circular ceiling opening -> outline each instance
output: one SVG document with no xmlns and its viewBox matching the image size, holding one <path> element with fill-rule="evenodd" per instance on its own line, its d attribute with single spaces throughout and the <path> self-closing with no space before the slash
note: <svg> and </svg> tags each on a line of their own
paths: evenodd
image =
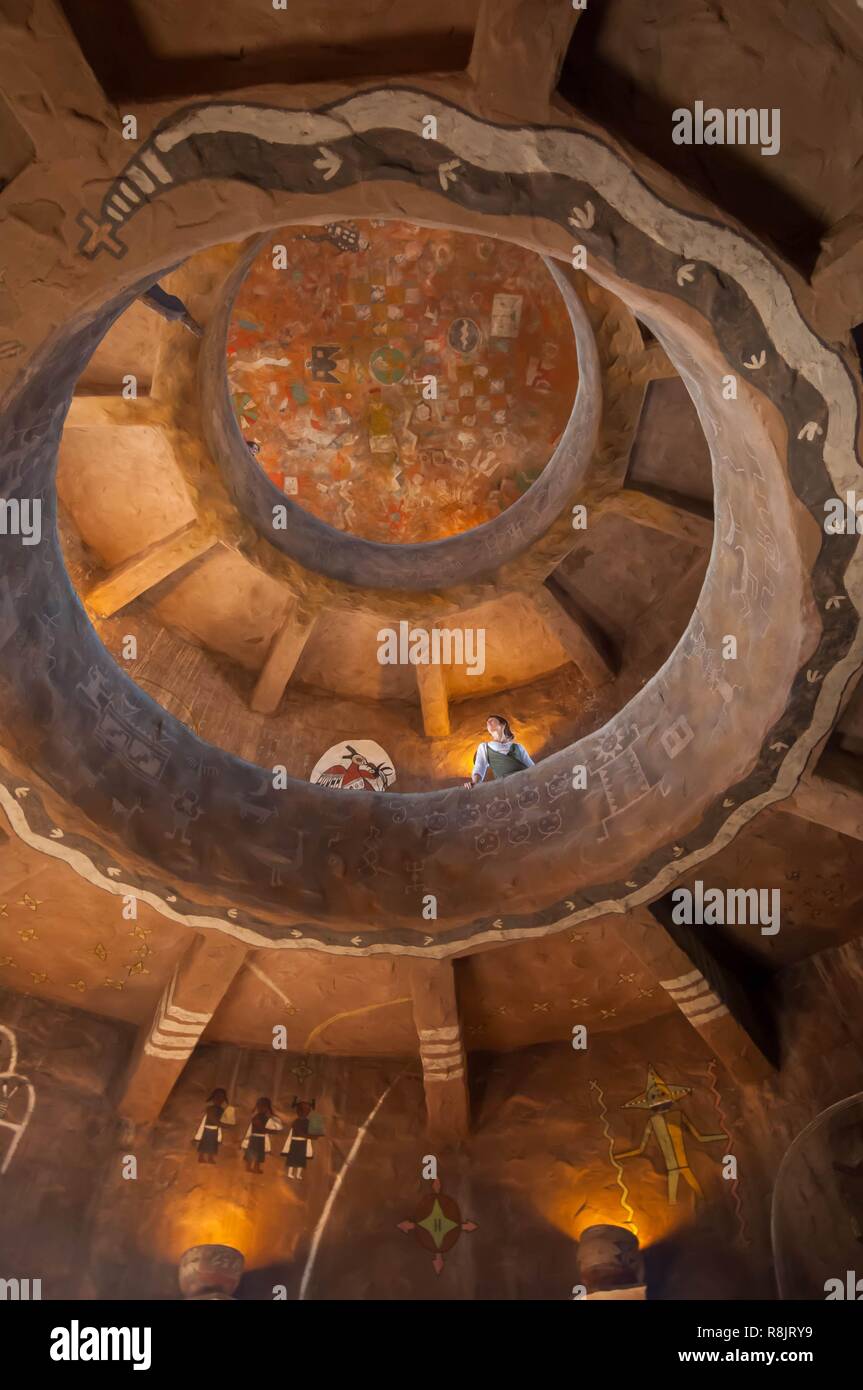
<svg viewBox="0 0 863 1390">
<path fill-rule="evenodd" d="M 578 376 L 576 347 L 568 311 L 541 257 L 515 244 L 397 221 L 343 222 L 323 227 L 289 227 L 275 233 L 254 260 L 234 302 L 227 335 L 227 367 L 234 412 L 248 446 L 274 487 L 328 525 L 378 543 L 407 544 L 439 540 L 494 520 L 524 494 L 550 461 L 571 415 Z"/>
</svg>

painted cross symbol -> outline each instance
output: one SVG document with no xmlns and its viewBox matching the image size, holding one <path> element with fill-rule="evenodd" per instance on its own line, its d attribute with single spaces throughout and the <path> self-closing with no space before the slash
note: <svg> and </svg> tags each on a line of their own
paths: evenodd
<svg viewBox="0 0 863 1390">
<path fill-rule="evenodd" d="M 86 233 L 79 243 L 78 250 L 86 257 L 92 260 L 103 250 L 107 249 L 116 259 L 126 255 L 127 247 L 115 237 L 113 225 L 107 222 L 99 223 L 87 210 L 82 210 L 76 220 Z"/>
</svg>

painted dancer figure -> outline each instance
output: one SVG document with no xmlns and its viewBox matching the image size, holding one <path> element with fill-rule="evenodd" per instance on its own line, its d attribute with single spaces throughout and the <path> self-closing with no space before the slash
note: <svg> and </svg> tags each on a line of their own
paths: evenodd
<svg viewBox="0 0 863 1390">
<path fill-rule="evenodd" d="M 471 779 L 464 784 L 469 788 L 483 781 L 490 769 L 496 781 L 535 765 L 533 760 L 522 745 L 515 741 L 513 732 L 506 717 L 493 715 L 488 718 L 486 727 L 492 738 L 478 745 Z"/>
<path fill-rule="evenodd" d="M 725 1134 L 702 1134 L 676 1102 L 691 1092 L 691 1088 L 665 1083 L 651 1064 L 648 1068 L 647 1088 L 641 1095 L 626 1103 L 624 1107 L 651 1111 L 640 1143 L 631 1149 L 616 1152 L 614 1158 L 621 1159 L 643 1156 L 651 1139 L 656 1139 L 667 1175 L 667 1195 L 669 1205 L 677 1205 L 679 1183 L 681 1176 L 699 1199 L 703 1196 L 702 1189 L 691 1167 L 686 1148 L 684 1130 L 700 1143 L 716 1143 L 727 1139 Z"/>
<path fill-rule="evenodd" d="M 309 1134 L 310 1127 L 309 1117 L 315 1106 L 315 1101 L 307 1102 L 294 1097 L 292 1104 L 297 1116 L 287 1136 L 282 1152 L 286 1159 L 287 1178 L 302 1180 L 307 1160 L 313 1157 L 313 1147 Z"/>
<path fill-rule="evenodd" d="M 216 1088 L 208 1098 L 206 1108 L 193 1140 L 198 1144 L 198 1162 L 214 1164 L 222 1141 L 222 1126 L 235 1123 L 234 1110 L 229 1104 L 227 1093 L 223 1088 Z"/>
<path fill-rule="evenodd" d="M 251 1172 L 259 1174 L 263 1172 L 263 1165 L 266 1156 L 271 1150 L 269 1132 L 283 1130 L 283 1123 L 274 1113 L 270 1099 L 266 1097 L 261 1097 L 256 1101 L 254 1111 L 241 1146 L 244 1151 L 244 1162 Z"/>
</svg>

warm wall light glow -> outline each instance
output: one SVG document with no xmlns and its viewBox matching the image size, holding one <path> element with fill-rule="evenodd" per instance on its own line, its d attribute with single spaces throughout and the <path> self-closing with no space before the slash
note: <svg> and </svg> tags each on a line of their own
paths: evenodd
<svg viewBox="0 0 863 1390">
<path fill-rule="evenodd" d="M 210 1244 L 228 1245 L 243 1253 L 247 1270 L 291 1258 L 303 1227 L 304 1206 L 283 1181 L 274 1156 L 268 1160 L 267 1167 L 256 1188 L 250 1189 L 243 1204 L 231 1198 L 239 1186 L 246 1186 L 250 1180 L 243 1174 L 238 1174 L 232 1165 L 219 1172 L 208 1166 L 202 1184 L 165 1200 L 151 1242 L 162 1259 L 175 1264 L 191 1246 Z"/>
<path fill-rule="evenodd" d="M 693 1221 L 689 1202 L 683 1201 L 670 1207 L 664 1193 L 651 1190 L 652 1185 L 637 1183 L 630 1188 L 629 1197 L 633 1220 L 622 1206 L 616 1188 L 601 1168 L 563 1170 L 562 1166 L 555 1170 L 554 1182 L 538 1181 L 534 1187 L 534 1202 L 537 1209 L 550 1224 L 576 1242 L 587 1227 L 604 1224 L 624 1227 L 637 1236 L 643 1249 Z"/>
</svg>

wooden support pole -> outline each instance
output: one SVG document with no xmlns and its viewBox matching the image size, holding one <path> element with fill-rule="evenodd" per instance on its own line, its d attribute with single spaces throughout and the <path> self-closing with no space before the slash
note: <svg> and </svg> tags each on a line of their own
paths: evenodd
<svg viewBox="0 0 863 1390">
<path fill-rule="evenodd" d="M 469 1134 L 470 1110 L 466 1058 L 457 1003 L 452 961 L 433 962 L 411 961 L 409 968 L 414 1015 L 423 1067 L 429 1136 L 444 1141 L 457 1141 Z"/>
<path fill-rule="evenodd" d="M 205 1029 L 244 961 L 249 948 L 217 932 L 197 937 L 177 966 L 158 1003 L 151 1023 L 141 1031 L 133 1054 L 119 1107 L 121 1116 L 134 1123 L 149 1123 L 157 1117 Z"/>
<path fill-rule="evenodd" d="M 251 708 L 256 712 L 270 714 L 276 711 L 289 681 L 316 622 L 316 615 L 309 615 L 295 606 L 286 618 L 272 641 L 251 699 Z"/>
<path fill-rule="evenodd" d="M 429 663 L 428 665 L 417 665 L 415 669 L 425 734 L 429 737 L 445 737 L 451 732 L 445 667 Z"/>
</svg>

